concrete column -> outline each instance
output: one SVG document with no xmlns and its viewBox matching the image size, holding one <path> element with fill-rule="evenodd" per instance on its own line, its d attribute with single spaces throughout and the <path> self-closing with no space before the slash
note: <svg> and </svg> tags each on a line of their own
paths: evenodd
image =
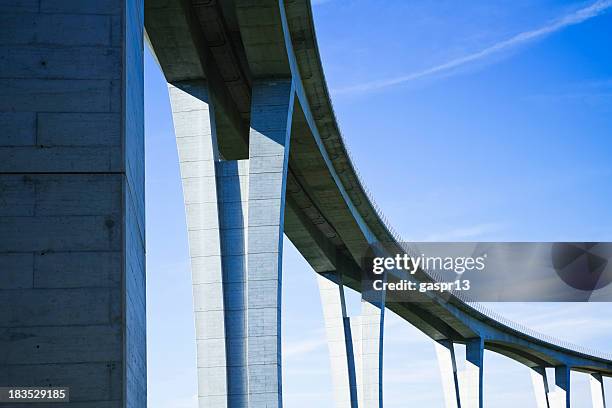
<svg viewBox="0 0 612 408">
<path fill-rule="evenodd" d="M 456 361 L 453 343 L 448 340 L 443 340 L 435 343 L 435 348 L 440 371 L 444 396 L 445 404 L 445 408 L 460 408 L 460 400 L 458 376 Z"/>
<path fill-rule="evenodd" d="M 483 369 L 484 347 L 483 339 L 478 338 L 466 340 L 466 365 L 464 370 L 459 372 L 457 368 L 453 342 L 448 340 L 440 341 L 435 343 L 437 357 L 442 379 L 442 383 L 445 397 L 445 404 L 447 408 L 483 408 Z"/>
<path fill-rule="evenodd" d="M 375 304 L 361 300 L 361 316 L 347 317 L 341 278 L 333 277 L 337 282 L 319 275 L 319 285 L 324 314 L 331 364 L 336 407 L 341 408 L 349 407 L 376 408 L 382 407 L 382 356 L 384 321 L 384 301 Z"/>
<path fill-rule="evenodd" d="M 555 369 L 555 391 L 549 394 L 549 401 L 552 408 L 570 408 L 570 377 L 571 371 L 568 366 L 557 366 Z"/>
<path fill-rule="evenodd" d="M 74 1 L 0 1 L 0 217 L 0 386 L 70 386 L 70 403 L 54 403 L 53 407 L 146 407 L 145 273 L 143 81 L 143 0 Z"/>
<path fill-rule="evenodd" d="M 294 92 L 291 81 L 255 81 L 252 92 L 251 127 L 249 138 L 249 159 L 223 161 L 218 152 L 217 133 L 213 103 L 205 81 L 187 81 L 170 85 L 170 92 L 185 199 L 192 269 L 198 355 L 199 399 L 201 405 L 208 407 L 282 407 L 281 390 L 280 322 L 281 262 L 285 189 Z"/>
<path fill-rule="evenodd" d="M 359 318 L 359 323 L 360 329 L 358 332 L 357 349 L 359 348 L 360 362 L 357 366 L 359 370 L 357 376 L 359 380 L 358 384 L 360 408 L 380 408 L 383 406 L 382 393 L 382 360 L 384 325 L 384 302 L 382 307 L 362 300 L 361 316 Z"/>
<path fill-rule="evenodd" d="M 483 372 L 484 344 L 481 338 L 466 340 L 466 365 L 465 370 L 460 380 L 460 387 L 462 408 L 483 408 Z"/>
<path fill-rule="evenodd" d="M 200 81 L 188 81 L 169 87 L 182 180 L 190 249 L 196 329 L 199 404 L 208 407 L 227 407 L 229 399 L 246 401 L 246 376 L 236 381 L 231 393 L 228 383 L 236 380 L 236 376 L 228 376 L 229 360 L 226 351 L 228 337 L 235 339 L 236 355 L 244 354 L 244 319 L 237 318 L 231 330 L 226 330 L 226 312 L 224 299 L 225 289 L 231 284 L 225 280 L 223 275 L 221 241 L 226 234 L 220 216 L 234 197 L 217 192 L 224 191 L 222 186 L 217 187 L 218 179 L 224 186 L 236 181 L 234 176 L 231 181 L 219 177 L 218 172 L 222 170 L 219 160 L 214 119 L 214 112 L 210 99 L 206 82 Z M 240 281 L 243 259 L 239 258 L 244 252 L 239 249 L 236 273 L 238 282 L 244 282 L 244 277 Z M 236 211 L 241 211 L 240 205 L 236 205 Z M 240 317 L 243 313 L 239 310 L 236 314 Z M 235 406 L 247 406 L 238 402 Z M 247 372 L 242 364 L 242 373 Z M 231 316 L 235 313 L 228 311 Z"/>
<path fill-rule="evenodd" d="M 260 81 L 254 81 L 252 90 L 251 121 L 249 139 L 248 199 L 247 268 L 247 355 L 249 387 L 249 406 L 255 408 L 273 408 L 282 406 L 281 383 L 281 271 L 286 182 L 288 166 L 289 147 L 295 92 L 291 81 Z"/>
<path fill-rule="evenodd" d="M 591 391 L 592 403 L 592 408 L 606 408 L 605 396 L 603 378 L 601 374 L 591 374 L 589 377 Z"/>
<path fill-rule="evenodd" d="M 551 405 L 549 403 L 549 390 L 547 376 L 545 367 L 532 367 L 530 371 L 531 371 L 531 377 L 534 391 L 535 395 L 537 408 L 551 408 Z"/>
<path fill-rule="evenodd" d="M 335 403 L 337 408 L 357 408 L 357 388 L 355 375 L 355 359 L 353 353 L 353 348 L 350 324 L 346 311 L 344 292 L 340 276 L 337 283 L 321 275 L 317 274 L 323 311 L 329 351 Z"/>
</svg>

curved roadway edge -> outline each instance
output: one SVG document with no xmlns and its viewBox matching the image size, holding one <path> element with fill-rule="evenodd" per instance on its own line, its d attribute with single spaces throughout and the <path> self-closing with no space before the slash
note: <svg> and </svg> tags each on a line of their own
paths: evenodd
<svg viewBox="0 0 612 408">
<path fill-rule="evenodd" d="M 285 1 L 282 22 L 288 46 L 289 60 L 294 79 L 297 83 L 298 95 L 311 129 L 327 165 L 331 166 L 330 173 L 368 242 L 379 241 L 383 242 L 400 241 L 370 197 L 353 164 L 338 127 L 325 79 L 315 33 L 311 7 L 307 0 Z M 507 356 L 530 367 L 567 365 L 575 370 L 612 376 L 612 356 L 580 348 L 535 332 L 494 314 L 480 305 L 465 302 L 454 295 L 450 300 L 432 299 L 434 316 L 411 316 L 410 320 L 425 320 L 425 326 L 430 325 L 430 318 L 439 322 L 434 325 L 448 326 L 455 329 L 454 337 L 458 334 L 463 338 L 450 338 L 460 342 L 475 335 L 485 339 L 485 348 Z M 404 309 L 412 306 L 396 307 L 390 303 L 389 308 L 402 316 Z M 433 334 L 430 327 L 425 332 L 438 341 L 440 336 Z M 423 321 L 416 325 L 423 330 Z"/>
<path fill-rule="evenodd" d="M 360 291 L 360 262 L 369 245 L 375 242 L 393 243 L 402 241 L 393 231 L 361 182 L 339 130 L 327 87 L 317 44 L 311 7 L 309 0 L 228 0 L 221 2 L 192 0 L 146 0 L 145 20 L 147 32 L 167 80 L 175 84 L 187 80 L 207 80 L 214 95 L 221 125 L 219 147 L 225 158 L 238 159 L 245 157 L 247 143 L 249 114 L 244 107 L 249 105 L 251 81 L 264 78 L 292 78 L 297 92 L 299 109 L 294 113 L 286 196 L 285 233 L 317 273 L 325 275 L 329 272 L 340 271 L 347 286 Z M 413 303 L 388 303 L 387 307 L 437 341 L 449 340 L 461 343 L 476 337 L 484 338 L 484 347 L 530 366 L 569 366 L 575 370 L 612 376 L 612 356 L 587 350 L 535 332 L 507 320 L 481 306 L 455 296 L 447 298 L 419 295 Z M 224 77 L 225 72 L 237 72 L 235 79 Z M 420 279 L 432 280 L 436 278 L 423 272 Z M 212 23 L 207 18 L 215 16 Z"/>
</svg>

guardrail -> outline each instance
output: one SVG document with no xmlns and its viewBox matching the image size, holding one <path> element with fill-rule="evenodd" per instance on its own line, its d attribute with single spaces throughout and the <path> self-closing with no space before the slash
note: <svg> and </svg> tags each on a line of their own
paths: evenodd
<svg viewBox="0 0 612 408">
<path fill-rule="evenodd" d="M 451 293 L 453 297 L 483 315 L 510 329 L 537 340 L 551 344 L 569 351 L 612 361 L 612 353 L 605 352 L 582 346 L 541 333 L 529 328 L 526 326 L 508 319 L 479 303 L 472 300 L 462 292 L 453 290 Z M 374 210 L 377 216 L 391 238 L 397 243 L 407 242 L 401 236 L 393 227 L 374 198 L 372 193 L 367 187 L 358 169 L 355 164 L 354 157 L 350 150 L 339 129 L 339 124 L 337 121 L 338 129 L 340 143 L 343 147 L 356 180 L 359 186 L 366 196 L 370 205 Z M 436 271 L 424 270 L 425 273 L 433 280 L 438 282 L 442 281 L 442 277 Z M 334 118 L 337 119 L 330 99 L 330 104 Z M 415 257 L 415 253 L 409 253 L 410 256 Z"/>
</svg>

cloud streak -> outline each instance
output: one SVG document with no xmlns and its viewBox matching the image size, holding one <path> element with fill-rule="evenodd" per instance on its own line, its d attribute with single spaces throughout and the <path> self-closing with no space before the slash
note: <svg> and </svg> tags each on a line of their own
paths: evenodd
<svg viewBox="0 0 612 408">
<path fill-rule="evenodd" d="M 284 344 L 283 351 L 283 357 L 288 358 L 293 358 L 302 357 L 309 354 L 322 348 L 327 344 L 325 335 L 321 335 L 320 337 L 316 338 L 305 339 L 298 341 L 288 342 Z"/>
<path fill-rule="evenodd" d="M 464 65 L 484 59 L 488 57 L 521 45 L 525 43 L 539 39 L 573 25 L 576 25 L 598 16 L 605 12 L 612 7 L 612 0 L 599 0 L 588 6 L 575 11 L 556 20 L 542 27 L 532 30 L 520 33 L 506 40 L 497 43 L 474 53 L 463 56 L 429 68 L 427 69 L 388 79 L 374 81 L 335 90 L 335 94 L 357 93 L 377 90 L 417 80 L 437 74 L 448 72 Z"/>
</svg>

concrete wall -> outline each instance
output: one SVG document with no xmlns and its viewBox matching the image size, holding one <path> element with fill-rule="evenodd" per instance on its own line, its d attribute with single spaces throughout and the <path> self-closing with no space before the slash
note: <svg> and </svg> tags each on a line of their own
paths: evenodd
<svg viewBox="0 0 612 408">
<path fill-rule="evenodd" d="M 0 386 L 70 386 L 72 402 L 53 406 L 88 407 L 146 407 L 146 395 L 144 213 L 144 138 L 143 123 L 142 0 L 16 0 L 0 2 L 0 167 Z"/>
</svg>

